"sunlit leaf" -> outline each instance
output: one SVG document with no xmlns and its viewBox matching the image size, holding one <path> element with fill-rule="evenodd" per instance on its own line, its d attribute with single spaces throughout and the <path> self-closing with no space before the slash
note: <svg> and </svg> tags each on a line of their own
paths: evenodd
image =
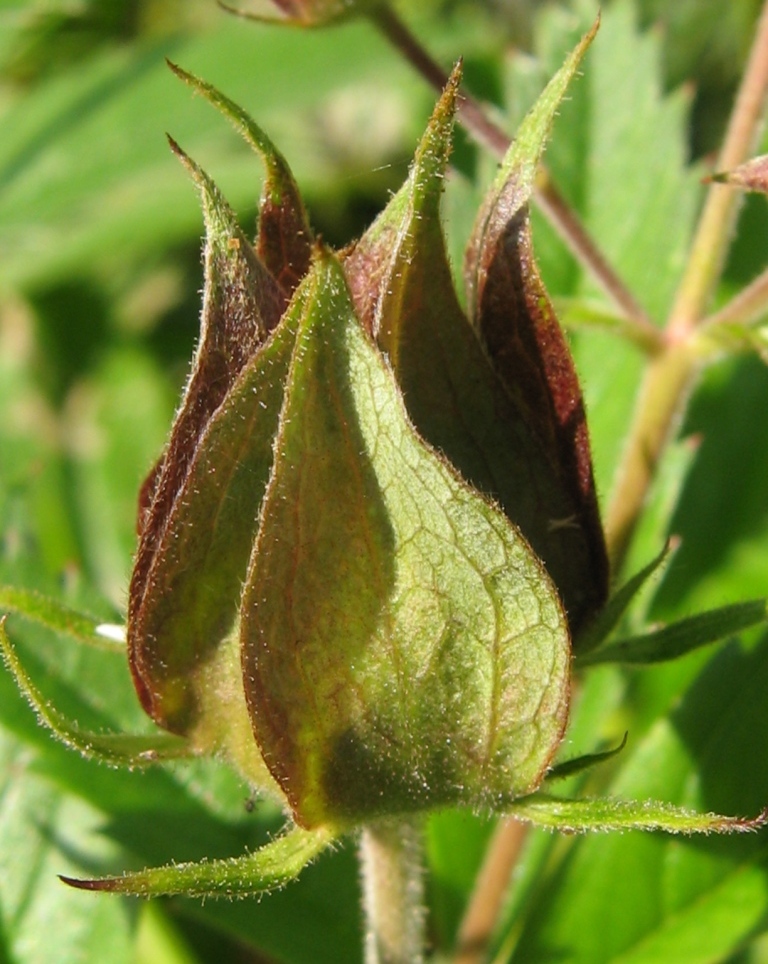
<svg viewBox="0 0 768 964">
<path fill-rule="evenodd" d="M 766 620 L 768 613 L 766 600 L 756 600 L 728 606 L 695 615 L 643 635 L 621 640 L 583 655 L 580 659 L 583 665 L 611 662 L 647 664 L 675 659 L 696 649 L 758 625 Z"/>
<path fill-rule="evenodd" d="M 632 577 L 619 589 L 609 599 L 594 621 L 579 638 L 579 658 L 581 663 L 585 655 L 602 644 L 614 630 L 637 594 L 643 587 L 651 576 L 658 571 L 668 558 L 671 550 L 669 542 L 656 558 Z"/>
</svg>

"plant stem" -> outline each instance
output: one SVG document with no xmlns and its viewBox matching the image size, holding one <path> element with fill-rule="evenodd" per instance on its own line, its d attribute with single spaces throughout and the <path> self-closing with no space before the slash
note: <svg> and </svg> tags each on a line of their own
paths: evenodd
<svg viewBox="0 0 768 964">
<path fill-rule="evenodd" d="M 652 323 L 632 294 L 607 261 L 576 214 L 559 191 L 543 167 L 536 183 L 536 198 L 539 205 L 573 255 L 592 276 L 629 321 L 644 328 L 652 328 Z M 431 56 L 403 22 L 389 6 L 383 6 L 371 12 L 371 18 L 391 43 L 436 90 L 441 91 L 448 81 L 448 75 Z M 474 139 L 499 158 L 503 158 L 511 143 L 508 135 L 491 120 L 478 102 L 467 91 L 462 91 L 458 109 L 459 120 Z"/>
<path fill-rule="evenodd" d="M 363 829 L 360 846 L 360 860 L 366 923 L 365 964 L 423 964 L 426 939 L 426 912 L 424 899 L 423 828 L 421 820 L 401 818 L 384 818 L 369 824 Z"/>
<path fill-rule="evenodd" d="M 500 821 L 489 844 L 486 859 L 478 876 L 459 930 L 456 953 L 452 964 L 481 964 L 485 959 L 489 943 L 500 914 L 512 871 L 518 860 L 521 849 L 527 835 L 528 826 L 512 817 Z"/>
<path fill-rule="evenodd" d="M 722 325 L 732 324 L 748 326 L 755 323 L 768 314 L 768 269 L 766 269 L 746 287 L 716 312 L 706 318 L 702 323 L 701 327 L 712 328 Z"/>
<path fill-rule="evenodd" d="M 681 341 L 701 319 L 719 279 L 743 193 L 721 184 L 712 183 L 696 230 L 685 273 L 681 282 L 667 328 L 671 341 Z M 738 93 L 715 170 L 728 171 L 738 166 L 753 152 L 761 124 L 768 84 L 768 4 L 764 4 L 757 28 L 754 42 Z"/>
<path fill-rule="evenodd" d="M 720 276 L 737 210 L 738 194 L 722 185 L 712 183 L 695 233 L 687 265 L 665 331 L 668 348 L 648 365 L 640 392 L 634 420 L 618 473 L 613 495 L 606 517 L 607 540 L 614 574 L 620 569 L 642 511 L 663 450 L 680 417 L 697 371 L 690 336 L 700 322 Z M 741 163 L 749 153 L 756 138 L 768 87 L 768 4 L 766 0 L 758 22 L 756 34 L 717 165 L 717 170 L 726 170 Z"/>
</svg>

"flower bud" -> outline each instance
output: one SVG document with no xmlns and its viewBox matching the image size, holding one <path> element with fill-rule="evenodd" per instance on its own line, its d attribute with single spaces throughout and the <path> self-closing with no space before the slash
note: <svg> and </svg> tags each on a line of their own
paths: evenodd
<svg viewBox="0 0 768 964">
<path fill-rule="evenodd" d="M 301 200 L 285 161 L 251 120 L 220 93 L 176 69 L 236 124 L 266 161 L 267 175 L 256 242 L 247 239 L 211 179 L 173 144 L 202 194 L 207 231 L 205 291 L 199 348 L 165 453 L 142 490 L 139 546 L 130 591 L 129 652 L 137 692 L 151 718 L 201 751 L 226 754 L 255 785 L 279 793 L 300 825 L 343 829 L 379 817 L 454 805 L 501 809 L 538 787 L 563 735 L 569 699 L 570 628 L 584 624 L 605 597 L 606 566 L 580 394 L 569 353 L 533 264 L 526 215 L 534 168 L 556 105 L 577 65 L 584 44 L 558 75 L 554 94 L 529 119 L 523 165 L 513 151 L 482 211 L 468 253 L 473 320 L 465 317 L 453 288 L 438 214 L 459 80 L 456 70 L 432 116 L 406 183 L 359 243 L 338 256 L 312 239 Z"/>
</svg>

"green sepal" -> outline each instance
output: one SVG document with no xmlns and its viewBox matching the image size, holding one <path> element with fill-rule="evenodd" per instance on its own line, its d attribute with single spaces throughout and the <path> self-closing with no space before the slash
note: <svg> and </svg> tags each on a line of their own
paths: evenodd
<svg viewBox="0 0 768 964">
<path fill-rule="evenodd" d="M 125 650 L 125 641 L 118 639 L 117 627 L 107 624 L 93 616 L 74 609 L 52 598 L 31 590 L 8 586 L 0 586 L 0 611 L 14 612 L 20 615 L 58 633 L 66 635 L 80 642 L 96 648 L 111 650 Z"/>
<path fill-rule="evenodd" d="M 165 452 L 149 474 L 140 491 L 138 525 L 140 538 L 129 590 L 129 623 L 142 602 L 150 569 L 167 520 L 186 475 L 197 444 L 211 418 L 222 402 L 248 360 L 256 353 L 280 318 L 283 299 L 276 282 L 261 262 L 240 228 L 230 207 L 208 175 L 169 137 L 171 148 L 185 166 L 201 193 L 206 227 L 204 296 L 199 343 L 181 404 L 177 412 Z"/>
<path fill-rule="evenodd" d="M 167 895 L 182 895 L 191 897 L 236 899 L 257 896 L 280 888 L 296 878 L 307 865 L 332 844 L 335 838 L 332 832 L 323 828 L 309 831 L 299 827 L 293 827 L 282 835 L 254 852 L 233 858 L 165 865 L 119 876 L 90 879 L 79 879 L 61 876 L 62 881 L 74 887 L 85 890 L 116 893 L 147 898 Z"/>
<path fill-rule="evenodd" d="M 94 733 L 81 730 L 75 722 L 69 720 L 44 698 L 25 670 L 5 629 L 4 620 L 0 620 L 0 648 L 7 667 L 13 675 L 18 686 L 39 719 L 62 743 L 76 750 L 83 756 L 114 767 L 134 767 L 145 766 L 159 761 L 192 756 L 194 752 L 185 739 L 163 732 L 151 734 Z"/>
<path fill-rule="evenodd" d="M 238 612 L 242 583 L 258 528 L 262 499 L 272 470 L 274 438 L 277 432 L 286 381 L 303 304 L 300 290 L 276 330 L 244 369 L 197 444 L 183 484 L 163 530 L 147 580 L 148 589 L 129 623 L 129 652 L 135 683 L 145 709 L 162 727 L 187 736 L 200 752 L 224 752 L 254 784 L 274 788 L 252 736 L 243 691 L 238 632 Z"/>
<path fill-rule="evenodd" d="M 630 664 L 651 664 L 676 659 L 700 647 L 711 644 L 765 622 L 768 617 L 768 601 L 761 599 L 727 606 L 695 615 L 649 633 L 621 640 L 579 657 L 579 666 L 611 662 Z"/>
<path fill-rule="evenodd" d="M 529 206 L 537 169 L 558 107 L 597 29 L 597 21 L 558 71 L 525 118 L 480 209 L 466 253 L 464 271 L 470 319 L 498 377 L 516 408 L 518 420 L 536 437 L 549 462 L 548 474 L 573 508 L 563 515 L 549 514 L 551 552 L 538 548 L 561 592 L 575 637 L 606 601 L 608 590 L 608 560 L 595 489 L 586 417 L 579 381 L 568 345 L 536 266 L 531 235 Z"/>
<path fill-rule="evenodd" d="M 727 184 L 747 191 L 768 194 L 768 155 L 760 155 L 750 159 L 731 170 L 712 174 L 708 180 L 722 184 Z"/>
<path fill-rule="evenodd" d="M 418 436 L 408 421 L 392 373 L 357 321 L 341 268 L 330 254 L 322 252 L 299 292 L 308 291 L 275 446 L 275 462 L 241 606 L 243 677 L 257 742 L 301 825 L 354 825 L 381 816 L 416 812 L 451 804 L 496 808 L 539 784 L 563 735 L 569 696 L 569 640 L 567 626 L 555 587 L 519 532 L 501 512 L 472 489 Z"/>
<path fill-rule="evenodd" d="M 613 594 L 595 619 L 579 636 L 578 642 L 577 665 L 581 665 L 586 659 L 586 655 L 600 646 L 607 640 L 616 628 L 635 597 L 647 582 L 668 560 L 676 544 L 670 540 L 665 545 L 661 552 L 642 569 L 628 580 L 617 592 Z"/>
<path fill-rule="evenodd" d="M 569 778 L 601 764 L 620 754 L 626 746 L 629 734 L 625 732 L 621 744 L 609 750 L 584 755 L 561 762 L 552 767 L 545 778 L 545 783 Z"/>
<path fill-rule="evenodd" d="M 440 207 L 460 79 L 460 67 L 455 68 L 438 103 L 416 152 L 407 182 L 356 245 L 345 255 L 344 266 L 358 315 L 386 355 L 400 387 L 409 415 L 420 434 L 446 456 L 469 483 L 495 501 L 521 530 L 548 569 L 560 591 L 573 626 L 581 623 L 586 615 L 580 579 L 570 579 L 570 573 L 589 571 L 591 550 L 581 527 L 573 523 L 581 510 L 569 484 L 564 484 L 552 452 L 532 428 L 527 406 L 517 404 L 495 372 L 455 293 L 440 221 Z M 521 385 L 530 380 L 529 374 L 521 373 Z"/>
<path fill-rule="evenodd" d="M 659 801 L 631 801 L 608 798 L 562 799 L 538 793 L 514 802 L 508 810 L 512 815 L 542 828 L 570 833 L 618 831 L 622 830 L 663 831 L 674 834 L 697 834 L 747 832 L 757 831 L 768 823 L 768 808 L 753 818 L 725 816 L 711 813 L 700 813 Z"/>
<path fill-rule="evenodd" d="M 260 201 L 256 250 L 263 263 L 289 298 L 308 269 L 311 261 L 312 235 L 303 201 L 288 163 L 265 133 L 244 110 L 214 87 L 167 60 L 170 70 L 199 93 L 224 115 L 242 135 L 251 148 L 259 155 L 265 167 L 266 177 Z"/>
<path fill-rule="evenodd" d="M 468 248 L 465 269 L 465 279 L 468 300 L 473 316 L 477 317 L 482 296 L 483 276 L 483 248 L 494 241 L 511 219 L 525 210 L 533 194 L 537 172 L 547 144 L 555 116 L 562 100 L 599 28 L 599 17 L 568 56 L 562 66 L 551 79 L 520 125 L 501 164 L 493 184 L 479 212 L 473 237 Z"/>
</svg>

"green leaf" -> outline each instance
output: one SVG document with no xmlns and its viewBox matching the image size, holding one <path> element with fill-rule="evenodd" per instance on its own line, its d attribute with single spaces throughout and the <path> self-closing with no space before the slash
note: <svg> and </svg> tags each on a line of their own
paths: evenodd
<svg viewBox="0 0 768 964">
<path fill-rule="evenodd" d="M 145 897 L 180 894 L 201 897 L 247 898 L 279 888 L 298 876 L 305 867 L 333 842 L 333 835 L 324 829 L 310 831 L 299 827 L 293 827 L 281 836 L 252 853 L 235 858 L 168 865 L 113 877 L 83 879 L 61 876 L 64 882 L 80 889 L 113 892 Z"/>
<path fill-rule="evenodd" d="M 650 357 L 656 356 L 663 347 L 662 333 L 655 328 L 637 325 L 621 314 L 615 306 L 608 306 L 594 300 L 573 297 L 569 298 L 556 298 L 555 308 L 564 327 L 570 331 L 577 331 L 581 329 L 592 329 L 603 330 L 614 335 L 619 339 L 629 342 Z"/>
<path fill-rule="evenodd" d="M 470 317 L 493 366 L 517 410 L 518 418 L 532 429 L 549 462 L 549 470 L 574 507 L 566 516 L 550 516 L 547 522 L 556 535 L 574 529 L 569 547 L 563 546 L 557 567 L 543 553 L 562 592 L 575 634 L 601 606 L 608 591 L 608 563 L 593 478 L 589 440 L 581 390 L 570 352 L 533 257 L 529 210 L 535 175 L 556 111 L 596 31 L 597 22 L 553 78 L 523 122 L 480 209 L 465 258 L 465 278 Z"/>
<path fill-rule="evenodd" d="M 122 627 L 109 625 L 90 615 L 80 612 L 38 592 L 10 586 L 0 586 L 0 609 L 14 612 L 43 625 L 54 631 L 74 638 L 83 643 L 109 649 L 124 649 L 124 632 L 122 642 L 118 634 Z"/>
<path fill-rule="evenodd" d="M 252 208 L 255 183 L 252 160 L 233 138 L 222 137 L 220 118 L 206 113 L 169 74 L 164 59 L 170 57 L 201 76 L 212 79 L 236 101 L 259 104 L 259 118 L 291 157 L 298 180 L 315 193 L 348 188 L 348 169 L 327 151 L 327 128 L 310 122 L 353 87 L 380 91 L 383 75 L 404 118 L 393 127 L 388 119 L 374 126 L 385 146 L 375 151 L 375 165 L 406 148 L 405 131 L 415 110 L 407 95 L 418 89 L 405 64 L 395 63 L 385 43 L 365 21 L 349 22 L 332 31 L 275 31 L 249 27 L 207 5 L 212 18 L 200 31 L 144 37 L 115 46 L 20 95 L 6 97 L 0 108 L 0 291 L 26 289 L 81 275 L 120 274 L 182 243 L 187 244 L 199 236 L 197 206 L 165 151 L 161 131 L 170 130 L 192 155 L 214 163 L 229 200 L 238 211 Z"/>
<path fill-rule="evenodd" d="M 61 788 L 31 771 L 29 746 L 0 733 L 0 852 L 2 863 L 0 890 L 3 920 L 0 930 L 0 959 L 5 964 L 30 964 L 51 960 L 64 964 L 105 960 L 118 964 L 131 964 L 135 961 L 134 946 L 135 910 L 124 902 L 107 900 L 92 904 L 87 913 L 83 913 L 82 896 L 61 885 L 56 872 L 78 873 L 78 857 L 86 847 L 93 861 L 113 861 L 121 849 L 101 834 L 105 815 L 84 801 L 63 793 Z"/>
<path fill-rule="evenodd" d="M 768 441 L 755 415 L 768 407 L 768 369 L 758 359 L 739 357 L 708 368 L 691 403 L 682 432 L 700 439 L 691 467 L 686 476 L 671 523 L 671 531 L 679 533 L 682 542 L 674 566 L 666 574 L 654 601 L 652 618 L 669 621 L 730 600 L 763 597 L 768 580 L 768 520 L 765 482 L 768 472 Z M 733 466 L 739 466 L 738 499 L 733 490 Z"/>
<path fill-rule="evenodd" d="M 655 631 L 642 635 L 618 641 L 593 652 L 584 654 L 580 659 L 582 666 L 608 662 L 619 662 L 633 664 L 648 664 L 675 659 L 695 649 L 718 641 L 760 624 L 768 618 L 768 602 L 763 599 L 723 607 L 681 620 Z"/>
<path fill-rule="evenodd" d="M 768 328 L 766 324 L 766 310 L 761 306 L 755 312 L 755 317 L 751 323 L 722 321 L 703 325 L 696 337 L 696 349 L 706 359 L 717 360 L 725 352 L 729 354 L 748 351 L 756 353 L 764 363 L 768 363 Z"/>
<path fill-rule="evenodd" d="M 5 663 L 40 720 L 54 733 L 57 738 L 86 757 L 113 766 L 145 766 L 163 759 L 174 759 L 191 755 L 191 750 L 187 741 L 166 733 L 158 733 L 149 735 L 105 734 L 84 732 L 44 699 L 22 665 L 5 629 L 4 621 L 0 621 L 0 647 Z"/>
<path fill-rule="evenodd" d="M 271 769 L 302 822 L 350 824 L 382 814 L 422 810 L 453 803 L 495 808 L 539 783 L 562 735 L 568 700 L 569 635 L 555 589 L 520 534 L 501 513 L 470 488 L 417 435 L 406 418 L 393 377 L 357 322 L 340 266 L 324 254 L 304 284 L 308 292 L 281 418 L 274 466 L 241 608 L 244 683 L 256 737 Z"/>
<path fill-rule="evenodd" d="M 673 961 L 677 964 L 697 964 L 724 960 L 743 947 L 763 925 L 768 907 L 768 871 L 765 830 L 758 834 L 737 834 L 728 838 L 687 839 L 653 834 L 591 834 L 571 841 L 541 872 L 523 924 L 509 922 L 516 930 L 515 951 L 505 959 L 530 964 L 551 960 L 555 948 L 567 948 L 567 959 L 582 964 L 608 964 L 615 961 Z M 608 792 L 619 800 L 661 799 L 685 811 L 706 811 L 755 817 L 768 802 L 768 769 L 759 748 L 768 741 L 768 722 L 763 695 L 768 661 L 768 642 L 765 637 L 751 653 L 733 644 L 720 650 L 682 697 L 678 695 L 673 713 L 656 721 L 642 740 L 634 742 Z M 663 951 L 668 940 L 669 956 L 652 957 L 653 948 Z M 687 935 L 686 945 L 675 944 L 675 936 Z"/>
<path fill-rule="evenodd" d="M 582 664 L 587 654 L 607 640 L 621 620 L 633 600 L 649 579 L 667 561 L 673 547 L 669 541 L 655 559 L 632 577 L 615 593 L 611 597 L 593 622 L 579 638 L 579 663 Z"/>
<path fill-rule="evenodd" d="M 768 808 L 754 818 L 730 817 L 709 813 L 699 813 L 657 801 L 630 801 L 605 798 L 577 800 L 558 799 L 539 793 L 512 803 L 511 813 L 540 827 L 571 833 L 591 831 L 647 830 L 661 830 L 671 833 L 693 834 L 698 833 L 721 833 L 757 831 L 768 823 Z"/>
</svg>

